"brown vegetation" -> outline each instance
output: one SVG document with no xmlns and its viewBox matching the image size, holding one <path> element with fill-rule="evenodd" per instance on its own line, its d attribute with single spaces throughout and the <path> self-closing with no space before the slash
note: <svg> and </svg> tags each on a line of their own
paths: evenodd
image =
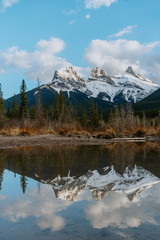
<svg viewBox="0 0 160 240">
<path fill-rule="evenodd" d="M 91 137 L 99 139 L 104 139 L 123 138 L 127 137 L 131 138 L 138 137 L 150 137 L 148 136 L 156 137 L 160 137 L 160 126 L 134 126 L 130 128 L 125 128 L 121 131 L 121 126 L 118 128 L 110 125 L 109 123 L 103 124 L 103 127 L 100 126 L 94 129 L 90 128 L 83 128 L 80 124 L 72 123 L 66 123 L 62 124 L 57 122 L 45 122 L 45 124 L 41 125 L 37 124 L 37 121 L 27 120 L 22 124 L 19 122 L 9 123 L 0 128 L 0 135 L 11 136 L 30 136 L 39 135 L 52 134 L 70 137 L 76 137 L 74 136 L 81 137 Z"/>
</svg>

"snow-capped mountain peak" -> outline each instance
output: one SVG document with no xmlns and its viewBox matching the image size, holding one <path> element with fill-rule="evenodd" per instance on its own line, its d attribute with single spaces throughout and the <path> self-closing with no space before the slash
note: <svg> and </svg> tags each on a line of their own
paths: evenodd
<svg viewBox="0 0 160 240">
<path fill-rule="evenodd" d="M 79 74 L 75 71 L 73 67 L 67 67 L 69 68 L 58 70 L 56 70 L 52 81 L 54 82 L 55 80 L 59 79 L 69 81 L 69 80 L 78 81 L 84 81 L 84 78 Z"/>
<path fill-rule="evenodd" d="M 135 72 L 131 66 L 128 66 L 128 67 L 125 72 L 125 74 L 128 74 L 134 77 L 144 81 L 148 81 L 151 82 L 151 81 L 147 79 L 143 76 L 140 74 Z"/>
<path fill-rule="evenodd" d="M 80 91 L 84 91 L 82 89 L 86 88 L 85 81 L 83 77 L 79 74 L 77 73 L 73 67 L 71 67 L 64 69 L 56 70 L 52 81 L 49 85 L 49 87 L 57 91 L 58 92 L 60 92 L 60 90 L 68 92 L 68 96 L 69 96 L 69 92 L 71 92 L 76 90 Z"/>
<path fill-rule="evenodd" d="M 90 75 L 89 79 L 92 79 L 97 78 L 95 79 L 102 78 L 107 78 L 108 74 L 107 76 L 107 72 L 102 69 L 98 67 L 97 67 L 93 69 L 92 70 L 92 71 Z"/>
<path fill-rule="evenodd" d="M 58 92 L 61 90 L 68 93 L 68 98 L 72 92 L 79 92 L 85 94 L 89 98 L 91 97 L 101 99 L 110 102 L 117 102 L 122 100 L 128 102 L 137 102 L 143 99 L 152 93 L 160 87 L 160 86 L 155 84 L 151 81 L 147 79 L 139 74 L 135 72 L 130 65 L 125 72 L 121 75 L 117 76 L 109 76 L 106 71 L 98 67 L 94 68 L 91 73 L 88 79 L 86 80 L 79 74 L 75 70 L 73 67 L 65 68 L 67 69 L 56 70 L 53 79 L 51 83 L 46 86 L 51 88 Z"/>
<path fill-rule="evenodd" d="M 98 67 L 97 67 L 93 69 L 88 79 L 89 81 L 100 80 L 98 81 L 103 81 L 111 85 L 115 85 L 115 83 L 107 73 L 107 72 L 102 69 Z"/>
</svg>

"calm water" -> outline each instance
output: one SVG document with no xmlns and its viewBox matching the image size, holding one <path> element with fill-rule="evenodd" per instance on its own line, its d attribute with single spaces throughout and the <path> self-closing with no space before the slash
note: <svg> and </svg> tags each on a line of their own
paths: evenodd
<svg viewBox="0 0 160 240">
<path fill-rule="evenodd" d="M 53 239 L 58 240 L 83 239 L 88 240 L 115 239 L 160 239 L 160 147 L 158 143 L 135 144 L 131 143 L 113 144 L 104 146 L 54 147 L 23 148 L 8 150 L 0 150 L 0 239 L 5 240 L 23 240 L 28 239 L 43 240 Z"/>
</svg>

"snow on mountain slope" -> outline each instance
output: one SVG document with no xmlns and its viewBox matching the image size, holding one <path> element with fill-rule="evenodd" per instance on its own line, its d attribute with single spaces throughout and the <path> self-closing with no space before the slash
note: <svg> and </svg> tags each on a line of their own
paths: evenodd
<svg viewBox="0 0 160 240">
<path fill-rule="evenodd" d="M 85 94 L 89 97 L 100 98 L 110 102 L 114 102 L 116 98 L 120 95 L 125 100 L 129 102 L 137 102 L 141 100 L 149 95 L 160 87 L 160 86 L 156 84 L 137 73 L 130 66 L 121 76 L 110 76 L 102 69 L 97 67 L 93 69 L 87 81 L 73 69 L 73 67 L 68 68 L 60 70 L 56 70 L 52 82 L 46 86 L 58 91 L 67 91 L 69 97 L 69 92 L 79 91 Z"/>
<path fill-rule="evenodd" d="M 58 70 L 56 70 L 52 81 L 50 85 L 49 83 L 49 86 L 58 92 L 60 92 L 60 90 L 65 91 L 72 91 L 76 90 L 83 91 L 86 87 L 85 81 L 83 77 L 76 72 L 73 68 L 74 67 L 70 67 L 70 68 Z"/>
<path fill-rule="evenodd" d="M 117 192 L 122 191 L 126 194 L 130 201 L 133 200 L 134 196 L 149 188 L 156 183 L 160 182 L 160 179 L 156 177 L 148 171 L 140 167 L 135 166 L 131 171 L 127 167 L 122 175 L 121 175 L 115 171 L 114 166 L 110 167 L 107 167 L 101 170 L 102 174 L 100 174 L 97 170 L 93 171 L 88 171 L 85 175 L 78 177 L 70 177 L 70 174 L 66 177 L 61 178 L 60 176 L 52 180 L 43 181 L 41 178 L 41 182 L 52 185 L 55 192 L 56 197 L 65 200 L 74 201 L 79 194 L 86 188 L 90 190 L 92 197 L 96 200 L 100 200 L 107 195 L 109 191 L 113 191 Z"/>
</svg>

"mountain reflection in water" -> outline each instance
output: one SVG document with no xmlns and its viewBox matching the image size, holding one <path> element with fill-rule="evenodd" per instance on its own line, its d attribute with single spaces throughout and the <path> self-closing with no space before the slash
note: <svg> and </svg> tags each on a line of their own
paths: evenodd
<svg viewBox="0 0 160 240">
<path fill-rule="evenodd" d="M 0 220 L 2 227 L 1 235 L 3 239 L 23 239 L 44 239 L 133 239 L 151 239 L 158 239 L 160 232 L 159 228 L 160 224 L 160 163 L 160 151 L 158 143 L 143 143 L 139 144 L 129 143 L 111 144 L 104 146 L 52 147 L 20 148 L 0 151 Z M 20 184 L 22 193 L 20 193 L 16 190 Z M 21 231 L 19 224 L 23 226 Z"/>
</svg>

